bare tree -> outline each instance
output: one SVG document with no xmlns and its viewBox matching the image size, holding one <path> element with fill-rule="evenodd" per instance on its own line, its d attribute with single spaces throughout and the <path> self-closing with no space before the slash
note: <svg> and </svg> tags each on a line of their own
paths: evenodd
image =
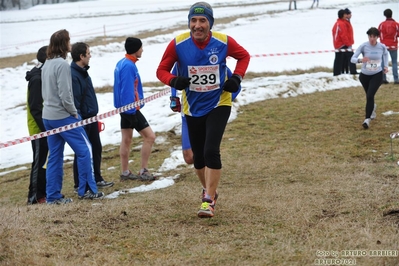
<svg viewBox="0 0 399 266">
<path fill-rule="evenodd" d="M 18 6 L 19 9 L 21 9 L 21 5 L 20 0 L 12 0 L 12 6 L 14 7 Z"/>
<path fill-rule="evenodd" d="M 37 0 L 35 4 L 35 0 L 32 0 L 32 6 L 39 5 L 40 4 L 40 0 Z"/>
<path fill-rule="evenodd" d="M 18 9 L 27 8 L 38 5 L 45 4 L 57 4 L 67 2 L 74 2 L 85 1 L 83 0 L 30 0 L 0 0 L 0 10 L 5 10 L 18 7 Z"/>
</svg>

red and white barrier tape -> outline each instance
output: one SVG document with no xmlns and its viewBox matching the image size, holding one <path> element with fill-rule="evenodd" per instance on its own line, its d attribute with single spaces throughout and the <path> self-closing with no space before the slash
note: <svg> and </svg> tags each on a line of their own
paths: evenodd
<svg viewBox="0 0 399 266">
<path fill-rule="evenodd" d="M 251 57 L 256 57 L 254 58 L 261 57 L 268 57 L 281 56 L 296 55 L 300 55 L 317 54 L 322 53 L 341 52 L 347 52 L 345 51 L 353 52 L 356 50 L 354 49 L 336 49 L 334 50 L 318 50 L 314 51 L 296 52 L 291 52 L 277 53 L 263 54 L 259 54 L 251 55 Z M 393 46 L 391 47 L 387 47 L 390 48 L 397 48 Z"/>
<path fill-rule="evenodd" d="M 263 54 L 259 54 L 251 55 L 251 57 L 266 57 L 281 56 L 306 54 L 310 54 L 325 53 L 335 52 L 335 50 L 321 50 L 319 51 L 298 52 L 293 52 L 279 53 Z"/>
<path fill-rule="evenodd" d="M 8 147 L 33 140 L 39 139 L 45 137 L 63 132 L 79 127 L 96 122 L 96 121 L 107 118 L 126 111 L 137 107 L 143 104 L 151 101 L 161 97 L 169 93 L 170 93 L 170 88 L 168 88 L 155 94 L 145 98 L 141 100 L 124 106 L 108 112 L 70 124 L 54 129 L 39 133 L 31 136 L 0 143 L 0 149 Z"/>
<path fill-rule="evenodd" d="M 251 55 L 251 57 L 268 57 L 279 56 L 298 55 L 313 54 L 324 53 L 328 53 L 342 51 L 340 52 L 351 51 L 355 51 L 351 49 L 342 49 L 338 50 L 338 49 L 336 50 L 322 50 L 314 51 L 296 52 L 291 52 L 279 53 L 263 54 L 259 54 Z"/>
</svg>

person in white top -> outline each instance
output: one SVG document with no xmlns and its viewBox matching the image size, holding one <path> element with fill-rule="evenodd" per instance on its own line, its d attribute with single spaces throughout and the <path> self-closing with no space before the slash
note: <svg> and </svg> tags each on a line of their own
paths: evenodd
<svg viewBox="0 0 399 266">
<path fill-rule="evenodd" d="M 359 76 L 359 79 L 365 91 L 366 95 L 365 119 L 362 125 L 365 129 L 369 128 L 371 120 L 376 118 L 376 105 L 374 102 L 375 95 L 383 81 L 383 74 L 388 73 L 388 51 L 385 45 L 378 42 L 377 41 L 380 35 L 379 29 L 372 27 L 367 32 L 369 41 L 362 44 L 356 50 L 351 59 L 351 63 L 362 63 L 361 72 Z M 359 59 L 360 54 L 362 54 L 362 59 Z"/>
</svg>

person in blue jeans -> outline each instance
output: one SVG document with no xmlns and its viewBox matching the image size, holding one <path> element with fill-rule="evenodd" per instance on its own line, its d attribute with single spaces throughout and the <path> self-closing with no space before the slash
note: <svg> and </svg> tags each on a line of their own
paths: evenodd
<svg viewBox="0 0 399 266">
<path fill-rule="evenodd" d="M 42 118 L 46 130 L 50 130 L 80 121 L 81 119 L 74 104 L 71 73 L 70 67 L 66 60 L 67 53 L 71 51 L 69 32 L 64 29 L 52 34 L 47 51 L 47 59 L 45 64 L 42 69 L 42 87 L 43 105 Z M 63 197 L 61 193 L 63 181 L 63 154 L 66 141 L 76 154 L 78 163 L 79 175 L 79 186 L 78 193 L 79 199 L 98 199 L 104 196 L 103 192 L 98 192 L 94 177 L 92 159 L 91 145 L 85 131 L 82 126 L 56 134 L 47 137 L 49 152 L 46 175 L 46 192 L 47 196 L 46 200 L 47 204 L 64 204 L 72 202 L 72 199 Z M 86 192 L 86 184 L 90 188 Z"/>
<path fill-rule="evenodd" d="M 378 28 L 380 32 L 380 42 L 386 46 L 390 55 L 392 63 L 392 72 L 394 79 L 394 84 L 399 84 L 398 67 L 398 49 L 399 27 L 399 23 L 395 21 L 392 17 L 393 13 L 391 9 L 386 9 L 383 14 L 387 19 L 381 23 Z M 385 72 L 383 75 L 383 83 L 388 84 L 387 78 Z"/>
</svg>

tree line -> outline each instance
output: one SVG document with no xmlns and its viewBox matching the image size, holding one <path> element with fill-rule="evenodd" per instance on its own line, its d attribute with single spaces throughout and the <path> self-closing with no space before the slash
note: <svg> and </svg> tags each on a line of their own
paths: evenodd
<svg viewBox="0 0 399 266">
<path fill-rule="evenodd" d="M 0 0 L 0 10 L 3 11 L 3 10 L 24 9 L 29 8 L 33 6 L 44 4 L 56 4 L 66 2 L 78 2 L 83 0 Z"/>
</svg>

